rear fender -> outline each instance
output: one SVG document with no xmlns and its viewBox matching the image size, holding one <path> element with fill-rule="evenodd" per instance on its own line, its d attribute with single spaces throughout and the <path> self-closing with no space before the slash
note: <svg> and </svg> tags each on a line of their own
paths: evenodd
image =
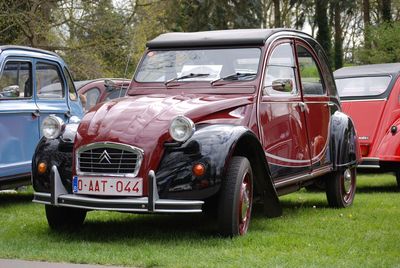
<svg viewBox="0 0 400 268">
<path fill-rule="evenodd" d="M 335 169 L 338 169 L 342 167 L 356 166 L 360 160 L 360 151 L 357 134 L 355 129 L 354 124 L 351 118 L 342 112 L 336 111 L 331 118 L 331 125 L 330 123 L 331 131 L 330 146 L 332 161 Z"/>
<path fill-rule="evenodd" d="M 400 118 L 390 125 L 390 126 L 386 131 L 384 135 L 380 141 L 378 146 L 376 150 L 373 154 L 377 156 L 382 160 L 389 161 L 400 161 Z"/>
</svg>

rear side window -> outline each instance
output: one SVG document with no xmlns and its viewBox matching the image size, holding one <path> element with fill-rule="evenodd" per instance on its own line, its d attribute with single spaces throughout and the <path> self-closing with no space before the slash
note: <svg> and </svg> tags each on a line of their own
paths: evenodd
<svg viewBox="0 0 400 268">
<path fill-rule="evenodd" d="M 32 97 L 32 86 L 31 63 L 29 62 L 8 61 L 5 66 L 1 74 L 0 81 L 0 99 L 30 98 Z"/>
<path fill-rule="evenodd" d="M 309 51 L 304 47 L 298 44 L 297 49 L 297 54 L 298 58 L 299 70 L 303 92 L 304 95 L 325 95 L 326 90 L 323 85 L 321 73 L 315 59 Z"/>
<path fill-rule="evenodd" d="M 336 84 L 338 91 L 340 97 L 353 97 L 374 96 L 379 95 L 385 92 L 389 85 L 391 80 L 391 76 L 371 76 L 369 77 L 360 77 L 344 78 L 340 78 L 336 79 Z"/>
<path fill-rule="evenodd" d="M 58 67 L 55 65 L 47 63 L 37 63 L 36 68 L 36 83 L 37 95 L 39 98 L 50 99 L 60 99 L 64 98 L 65 94 L 60 73 Z"/>
<path fill-rule="evenodd" d="M 105 100 L 107 101 L 113 99 L 122 97 L 126 95 L 127 88 L 122 88 L 122 89 L 119 87 L 117 87 L 112 90 L 112 91 L 107 93 L 107 96 Z"/>
</svg>

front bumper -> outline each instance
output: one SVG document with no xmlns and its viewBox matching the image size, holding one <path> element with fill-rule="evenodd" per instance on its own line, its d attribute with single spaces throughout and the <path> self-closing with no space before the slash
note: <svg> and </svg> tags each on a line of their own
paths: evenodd
<svg viewBox="0 0 400 268">
<path fill-rule="evenodd" d="M 62 183 L 57 167 L 53 165 L 51 172 L 51 193 L 35 192 L 33 202 L 62 207 L 71 207 L 92 210 L 102 210 L 111 211 L 130 212 L 153 213 L 198 213 L 202 212 L 202 206 L 205 201 L 197 200 L 185 200 L 159 199 L 156 184 L 156 179 L 154 171 L 150 171 L 148 177 L 149 197 L 115 198 L 100 198 L 87 195 L 69 194 Z"/>
</svg>

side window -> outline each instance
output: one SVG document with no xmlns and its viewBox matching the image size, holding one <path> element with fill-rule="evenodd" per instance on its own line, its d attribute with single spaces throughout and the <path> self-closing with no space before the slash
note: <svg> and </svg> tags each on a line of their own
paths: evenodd
<svg viewBox="0 0 400 268">
<path fill-rule="evenodd" d="M 75 101 L 78 99 L 78 98 L 75 87 L 74 88 L 74 83 L 72 78 L 68 70 L 64 67 L 63 70 L 65 78 L 66 76 L 68 86 L 69 96 L 70 100 Z"/>
<path fill-rule="evenodd" d="M 64 98 L 65 94 L 63 87 L 61 76 L 57 66 L 52 64 L 46 63 L 36 63 L 36 83 L 37 95 L 39 98 L 50 99 L 59 99 Z"/>
<path fill-rule="evenodd" d="M 0 81 L 0 99 L 30 98 L 32 97 L 32 80 L 31 63 L 29 62 L 8 61 L 5 66 L 1 74 Z"/>
<path fill-rule="evenodd" d="M 122 88 L 118 87 L 112 90 L 112 91 L 107 93 L 107 96 L 105 100 L 107 101 L 113 99 L 125 96 L 127 90 L 126 88 L 120 89 Z"/>
<path fill-rule="evenodd" d="M 100 94 L 100 90 L 97 88 L 91 88 L 82 95 L 86 98 L 86 103 L 84 106 L 85 110 L 87 111 L 95 105 L 96 105 L 97 102 Z"/>
<path fill-rule="evenodd" d="M 275 47 L 268 61 L 265 75 L 264 82 L 263 95 L 296 95 L 297 93 L 295 75 L 295 64 L 292 45 L 289 43 L 284 43 Z"/>
<path fill-rule="evenodd" d="M 304 47 L 300 45 L 297 45 L 297 54 L 298 58 L 299 68 L 301 83 L 304 95 L 324 95 L 326 91 L 323 85 L 321 73 L 317 64 L 311 53 Z"/>
</svg>

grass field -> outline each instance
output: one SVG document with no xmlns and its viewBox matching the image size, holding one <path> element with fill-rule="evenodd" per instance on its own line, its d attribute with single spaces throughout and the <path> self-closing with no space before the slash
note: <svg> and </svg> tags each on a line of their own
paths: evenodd
<svg viewBox="0 0 400 268">
<path fill-rule="evenodd" d="M 400 267 L 400 193 L 396 192 L 394 176 L 388 175 L 359 175 L 358 186 L 355 202 L 351 208 L 340 210 L 327 208 L 325 194 L 321 193 L 311 193 L 303 191 L 285 196 L 281 198 L 284 211 L 282 218 L 268 219 L 262 216 L 260 208 L 256 208 L 247 236 L 231 239 L 221 238 L 215 235 L 213 222 L 200 215 L 137 215 L 102 212 L 89 212 L 83 229 L 72 233 L 53 232 L 48 228 L 42 205 L 31 203 L 32 192 L 0 194 L 0 258 L 5 258 L 80 263 L 105 264 L 145 267 L 346 267 Z"/>
</svg>

